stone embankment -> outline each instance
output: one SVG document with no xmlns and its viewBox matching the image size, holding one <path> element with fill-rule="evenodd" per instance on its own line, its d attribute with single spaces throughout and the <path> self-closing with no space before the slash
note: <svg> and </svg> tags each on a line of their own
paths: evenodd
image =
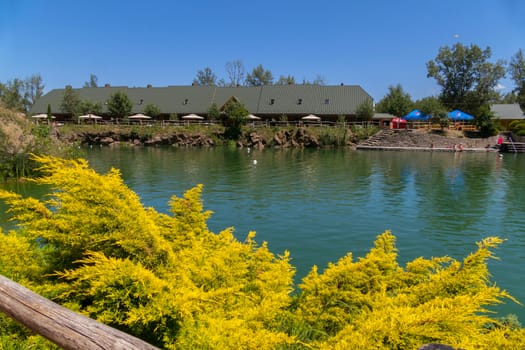
<svg viewBox="0 0 525 350">
<path fill-rule="evenodd" d="M 211 147 L 220 145 L 227 141 L 224 139 L 222 134 L 207 134 L 200 132 L 180 132 L 152 135 L 140 135 L 136 133 L 122 133 L 113 131 L 103 132 L 90 132 L 92 131 L 73 134 L 68 137 L 68 142 L 79 142 L 84 144 L 110 146 L 118 146 L 124 144 L 131 146 L 153 146 L 170 145 L 180 147 Z M 317 136 L 309 133 L 303 128 L 298 129 L 280 130 L 270 134 L 253 131 L 242 136 L 237 142 L 237 147 L 250 147 L 256 149 L 262 149 L 266 147 L 279 148 L 309 147 L 314 148 L 323 146 Z"/>
<path fill-rule="evenodd" d="M 483 138 L 467 137 L 460 131 L 445 131 L 441 134 L 422 130 L 382 130 L 373 136 L 357 145 L 357 149 L 406 150 L 448 151 L 456 151 L 460 150 L 469 151 L 494 151 L 497 141 L 496 137 Z"/>
<path fill-rule="evenodd" d="M 342 138 L 336 141 L 327 138 L 318 133 L 312 132 L 306 128 L 278 129 L 270 132 L 261 130 L 251 131 L 243 135 L 236 143 L 238 147 L 250 147 L 255 149 L 272 148 L 313 148 L 337 146 L 350 147 L 360 149 L 405 150 L 424 150 L 443 151 L 462 150 L 471 151 L 494 150 L 497 141 L 497 137 L 485 138 L 466 137 L 461 131 L 446 131 L 442 134 L 420 130 L 382 130 L 364 141 L 359 141 L 349 129 Z M 117 146 L 123 144 L 133 146 L 155 146 L 168 145 L 180 147 L 212 147 L 221 145 L 227 142 L 220 132 L 212 133 L 180 131 L 160 134 L 140 134 L 133 132 L 121 132 L 113 130 L 102 132 L 86 131 L 69 135 L 68 141 L 107 146 Z"/>
<path fill-rule="evenodd" d="M 217 145 L 213 137 L 198 133 L 191 134 L 182 132 L 178 133 L 173 133 L 162 135 L 140 135 L 133 133 L 103 132 L 82 132 L 71 136 L 68 141 L 73 142 L 80 142 L 84 144 L 93 144 L 107 146 L 118 146 L 124 143 L 133 146 L 149 146 L 172 145 L 183 147 L 211 147 Z"/>
</svg>

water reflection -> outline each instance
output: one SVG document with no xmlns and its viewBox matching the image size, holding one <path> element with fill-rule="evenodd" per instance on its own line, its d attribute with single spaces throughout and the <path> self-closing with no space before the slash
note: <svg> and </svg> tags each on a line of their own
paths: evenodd
<svg viewBox="0 0 525 350">
<path fill-rule="evenodd" d="M 399 256 L 402 263 L 420 256 L 426 257 L 447 255 L 460 259 L 475 249 L 475 242 L 489 235 L 497 235 L 508 240 L 496 253 L 503 260 L 491 262 L 491 270 L 498 284 L 525 302 L 525 291 L 522 277 L 525 271 L 525 204 L 525 157 L 509 155 L 500 158 L 493 153 L 385 152 L 328 150 L 275 150 L 148 148 L 114 149 L 103 148 L 90 150 L 87 156 L 91 165 L 99 172 L 105 172 L 111 167 L 119 168 L 127 184 L 139 194 L 146 206 L 151 206 L 162 212 L 167 212 L 169 198 L 174 194 L 180 196 L 188 189 L 200 183 L 204 184 L 203 197 L 205 208 L 216 212 L 208 222 L 211 230 L 217 232 L 229 226 L 235 226 L 238 238 L 243 239 L 250 230 L 257 231 L 257 241 L 268 241 L 271 250 L 276 253 L 290 250 L 299 280 L 315 263 L 322 268 L 350 251 L 356 256 L 362 256 L 369 250 L 376 235 L 390 228 L 398 239 Z M 508 304 L 501 309 L 519 314 L 525 321 L 525 312 L 514 304 Z M 14 190 L 31 194 L 33 188 Z"/>
</svg>

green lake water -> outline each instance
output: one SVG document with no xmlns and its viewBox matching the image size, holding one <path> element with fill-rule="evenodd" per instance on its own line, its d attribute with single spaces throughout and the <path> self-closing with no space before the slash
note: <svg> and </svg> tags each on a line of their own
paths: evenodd
<svg viewBox="0 0 525 350">
<path fill-rule="evenodd" d="M 493 152 L 470 153 L 327 150 L 257 150 L 237 149 L 125 148 L 121 149 L 95 148 L 87 150 L 87 159 L 98 172 L 105 172 L 111 167 L 119 168 L 126 182 L 141 198 L 144 204 L 166 213 L 171 195 L 181 196 L 186 190 L 200 183 L 204 185 L 203 198 L 205 208 L 214 212 L 207 224 L 214 233 L 233 225 L 237 237 L 242 241 L 250 230 L 257 231 L 256 241 L 268 241 L 270 250 L 277 254 L 287 250 L 291 252 L 292 262 L 297 268 L 297 283 L 315 263 L 321 269 L 351 251 L 355 259 L 367 253 L 377 235 L 388 229 L 396 235 L 400 264 L 418 257 L 447 256 L 461 259 L 476 249 L 476 243 L 486 236 L 499 236 L 507 240 L 495 253 L 501 259 L 490 262 L 489 267 L 495 282 L 525 304 L 525 155 L 506 154 L 501 158 Z M 509 301 L 497 310 L 502 314 L 515 313 L 525 325 L 525 308 Z M 39 190 L 28 184 L 10 184 L 11 189 L 22 193 L 39 195 Z M 5 224 L 5 216 L 0 216 L 0 223 Z M 1 205 L 2 215 L 6 207 Z"/>
</svg>

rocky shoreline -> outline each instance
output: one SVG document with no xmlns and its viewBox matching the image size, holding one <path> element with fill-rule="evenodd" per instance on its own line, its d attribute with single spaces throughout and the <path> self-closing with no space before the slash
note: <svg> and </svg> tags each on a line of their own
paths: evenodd
<svg viewBox="0 0 525 350">
<path fill-rule="evenodd" d="M 89 130 L 71 133 L 67 135 L 57 135 L 57 137 L 65 139 L 71 143 L 79 143 L 87 145 L 97 145 L 113 147 L 120 146 L 164 146 L 187 147 L 211 147 L 223 145 L 233 141 L 224 139 L 222 132 L 207 132 L 196 130 L 184 130 L 154 133 L 138 133 L 133 131 L 112 129 L 108 131 Z M 349 129 L 339 132 L 343 135 L 337 140 L 327 140 L 322 132 L 314 132 L 306 128 L 300 127 L 298 128 L 284 128 L 276 130 L 251 130 L 242 135 L 235 143 L 239 147 L 250 147 L 254 149 L 275 148 L 315 148 L 335 146 L 354 146 L 358 140 Z"/>
<path fill-rule="evenodd" d="M 235 141 L 237 147 L 250 147 L 254 149 L 275 148 L 311 148 L 334 147 L 346 147 L 356 149 L 407 150 L 448 151 L 458 150 L 473 151 L 493 151 L 497 141 L 496 137 L 483 138 L 467 137 L 462 131 L 445 131 L 441 133 L 422 130 L 393 130 L 389 129 L 381 130 L 365 140 L 361 140 L 348 129 L 335 141 L 327 138 L 306 128 L 283 129 L 271 131 L 273 132 L 252 130 L 243 135 L 239 140 Z M 131 146 L 165 146 L 188 147 L 212 147 L 219 146 L 227 142 L 220 133 L 212 133 L 181 131 L 159 134 L 140 134 L 132 132 L 103 131 L 95 131 L 91 130 L 72 134 L 68 136 L 68 142 L 79 142 L 83 144 L 107 146 L 113 147 L 122 145 Z"/>
</svg>

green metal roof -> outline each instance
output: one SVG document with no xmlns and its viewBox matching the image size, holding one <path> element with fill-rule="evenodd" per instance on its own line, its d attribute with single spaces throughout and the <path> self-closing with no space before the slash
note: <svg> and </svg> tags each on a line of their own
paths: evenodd
<svg viewBox="0 0 525 350">
<path fill-rule="evenodd" d="M 254 114 L 279 116 L 283 114 L 292 115 L 300 115 L 315 114 L 320 116 L 331 115 L 353 115 L 358 105 L 368 100 L 372 100 L 371 96 L 359 86 L 329 86 L 307 85 L 273 85 L 269 86 L 249 87 L 184 86 L 152 87 L 110 87 L 84 88 L 73 89 L 79 94 L 81 99 L 101 103 L 105 112 L 105 103 L 117 90 L 126 93 L 133 103 L 132 113 L 141 113 L 147 104 L 156 104 L 164 114 L 174 113 L 181 115 L 192 113 L 201 114 L 206 114 L 213 103 L 220 107 L 232 97 L 240 101 L 250 113 Z M 51 91 L 36 101 L 29 114 L 46 113 L 48 104 L 54 114 L 61 114 L 60 107 L 65 89 L 57 89 Z"/>
</svg>

